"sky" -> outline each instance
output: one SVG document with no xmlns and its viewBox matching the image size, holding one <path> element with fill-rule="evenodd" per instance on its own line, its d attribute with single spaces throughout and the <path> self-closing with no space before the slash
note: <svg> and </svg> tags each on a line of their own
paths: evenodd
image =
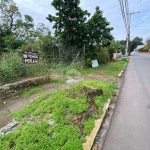
<svg viewBox="0 0 150 150">
<path fill-rule="evenodd" d="M 89 10 L 87 11 L 91 13 L 91 17 L 94 14 L 96 6 L 99 6 L 101 11 L 103 11 L 103 15 L 114 29 L 111 33 L 115 38 L 115 40 L 126 40 L 126 32 L 123 20 L 119 3 L 119 0 L 80 0 L 80 7 L 84 10 Z M 131 25 L 130 32 L 131 40 L 135 38 L 137 36 L 143 38 L 143 42 L 145 43 L 146 39 L 150 37 L 150 1 L 148 0 L 128 0 L 129 6 L 129 13 L 138 12 L 140 12 L 133 15 L 131 15 Z M 35 24 L 41 23 L 41 22 L 48 26 L 52 34 L 54 33 L 53 26 L 53 24 L 49 22 L 46 18 L 48 14 L 55 15 L 56 11 L 54 7 L 51 4 L 52 0 L 14 0 L 14 1 L 18 7 L 22 15 L 22 16 L 26 14 L 31 15 L 34 20 Z"/>
</svg>

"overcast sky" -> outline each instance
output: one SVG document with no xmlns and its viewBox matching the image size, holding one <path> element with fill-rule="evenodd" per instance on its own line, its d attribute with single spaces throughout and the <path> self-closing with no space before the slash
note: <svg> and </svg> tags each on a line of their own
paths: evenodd
<svg viewBox="0 0 150 150">
<path fill-rule="evenodd" d="M 80 6 L 83 10 L 87 10 L 93 15 L 95 11 L 95 7 L 98 5 L 103 12 L 103 15 L 114 29 L 112 33 L 116 40 L 125 40 L 126 38 L 126 33 L 124 25 L 120 7 L 119 2 L 119 0 L 80 0 Z M 130 13 L 135 12 L 140 12 L 133 15 L 132 14 L 131 23 L 131 39 L 136 38 L 134 37 L 138 36 L 143 38 L 143 43 L 149 36 L 150 38 L 150 1 L 148 0 L 128 0 L 129 2 L 129 11 Z M 45 25 L 49 27 L 52 33 L 54 33 L 54 31 L 52 28 L 52 23 L 51 23 L 45 18 L 50 14 L 55 15 L 56 12 L 54 8 L 51 4 L 52 0 L 14 0 L 14 1 L 18 7 L 22 15 L 28 14 L 28 15 L 32 16 L 36 24 L 39 22 L 43 22 Z"/>
</svg>

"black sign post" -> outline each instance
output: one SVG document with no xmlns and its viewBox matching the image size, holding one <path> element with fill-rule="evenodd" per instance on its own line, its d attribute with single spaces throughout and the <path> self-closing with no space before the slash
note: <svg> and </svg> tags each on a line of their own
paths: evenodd
<svg viewBox="0 0 150 150">
<path fill-rule="evenodd" d="M 23 63 L 36 64 L 39 62 L 39 57 L 38 52 L 30 52 L 24 51 L 23 54 Z"/>
</svg>

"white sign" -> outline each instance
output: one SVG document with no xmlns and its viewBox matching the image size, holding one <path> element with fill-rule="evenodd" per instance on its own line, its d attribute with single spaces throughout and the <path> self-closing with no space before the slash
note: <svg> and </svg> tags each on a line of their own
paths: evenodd
<svg viewBox="0 0 150 150">
<path fill-rule="evenodd" d="M 96 60 L 92 60 L 92 67 L 94 68 L 99 66 L 98 61 Z"/>
</svg>

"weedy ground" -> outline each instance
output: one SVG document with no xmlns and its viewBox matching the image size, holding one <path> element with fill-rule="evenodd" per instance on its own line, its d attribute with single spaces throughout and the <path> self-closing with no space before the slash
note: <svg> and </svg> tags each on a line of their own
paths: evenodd
<svg viewBox="0 0 150 150">
<path fill-rule="evenodd" d="M 102 81 L 97 79 L 93 80 L 94 79 L 80 82 L 74 85 L 69 89 L 58 90 L 54 92 L 45 95 L 41 88 L 32 89 L 22 94 L 26 97 L 33 94 L 33 93 L 40 92 L 41 96 L 36 100 L 30 103 L 28 106 L 16 113 L 11 114 L 15 119 L 20 121 L 20 125 L 15 131 L 8 134 L 0 138 L 0 149 L 3 150 L 9 149 L 16 150 L 22 150 L 20 149 L 29 150 L 78 150 L 83 150 L 82 144 L 85 140 L 85 136 L 89 135 L 94 126 L 94 120 L 99 118 L 103 112 L 103 107 L 108 99 L 114 100 L 115 93 L 114 89 L 117 87 L 116 80 L 112 82 Z M 122 61 L 114 62 L 107 66 L 102 66 L 91 71 L 88 70 L 80 72 L 83 74 L 93 73 L 101 70 L 104 75 L 116 77 L 123 68 L 127 60 Z M 56 81 L 58 82 L 58 78 Z"/>
</svg>

